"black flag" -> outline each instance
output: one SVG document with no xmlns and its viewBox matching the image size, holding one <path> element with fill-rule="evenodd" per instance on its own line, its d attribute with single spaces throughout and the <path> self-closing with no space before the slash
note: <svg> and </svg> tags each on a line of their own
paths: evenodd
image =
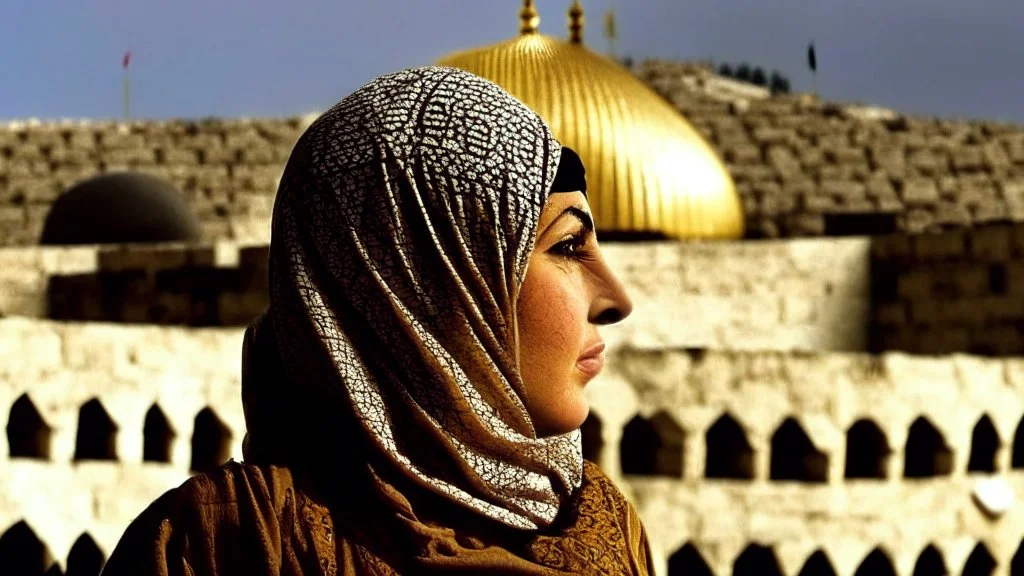
<svg viewBox="0 0 1024 576">
<path fill-rule="evenodd" d="M 808 66 L 812 72 L 816 72 L 817 68 L 817 62 L 814 44 L 815 43 L 811 42 L 808 47 L 807 54 Z"/>
</svg>

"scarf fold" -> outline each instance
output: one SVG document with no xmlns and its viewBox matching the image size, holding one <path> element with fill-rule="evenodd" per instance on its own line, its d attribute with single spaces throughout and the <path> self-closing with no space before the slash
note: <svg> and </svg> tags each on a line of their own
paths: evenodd
<svg viewBox="0 0 1024 576">
<path fill-rule="evenodd" d="M 395 474 L 443 499 L 512 528 L 529 530 L 550 526 L 580 486 L 583 467 L 579 432 L 538 439 L 526 408 L 517 355 L 516 302 L 534 244 L 540 214 L 554 180 L 562 148 L 541 118 L 501 88 L 469 73 L 449 68 L 423 67 L 381 77 L 353 93 L 316 120 L 299 139 L 288 162 L 274 205 L 270 254 L 270 308 L 247 331 L 243 367 L 243 397 L 247 423 L 246 458 L 287 450 L 303 433 L 281 427 L 309 430 L 303 422 L 275 418 L 275 412 L 302 413 L 302 406 L 316 405 L 318 417 L 349 420 L 354 436 L 309 438 L 323 458 L 354 458 L 360 450 L 374 455 L 369 472 Z"/>
</svg>

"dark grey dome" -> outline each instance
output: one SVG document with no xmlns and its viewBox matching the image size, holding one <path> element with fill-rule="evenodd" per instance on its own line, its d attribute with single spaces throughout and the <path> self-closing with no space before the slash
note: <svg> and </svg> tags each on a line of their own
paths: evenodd
<svg viewBox="0 0 1024 576">
<path fill-rule="evenodd" d="M 182 194 L 168 183 L 149 175 L 132 172 L 121 172 L 101 175 L 75 185 L 56 200 L 48 213 L 40 241 L 44 245 L 65 245 L 127 243 L 181 242 L 200 240 L 202 228 Z"/>
</svg>

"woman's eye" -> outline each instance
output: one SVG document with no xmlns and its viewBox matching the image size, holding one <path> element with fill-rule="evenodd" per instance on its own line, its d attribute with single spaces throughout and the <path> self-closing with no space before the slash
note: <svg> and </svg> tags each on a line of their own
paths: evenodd
<svg viewBox="0 0 1024 576">
<path fill-rule="evenodd" d="M 553 249 L 553 252 L 566 257 L 576 257 L 580 248 L 584 245 L 585 239 L 581 234 L 573 237 L 556 244 Z"/>
</svg>

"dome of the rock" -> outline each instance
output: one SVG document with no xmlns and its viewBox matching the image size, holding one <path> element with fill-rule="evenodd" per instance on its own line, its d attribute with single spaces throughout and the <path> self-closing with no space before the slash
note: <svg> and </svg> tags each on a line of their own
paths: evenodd
<svg viewBox="0 0 1024 576">
<path fill-rule="evenodd" d="M 47 215 L 40 241 L 43 245 L 65 245 L 131 243 L 186 242 L 200 240 L 201 227 L 183 195 L 167 182 L 146 174 L 131 172 L 121 172 L 100 175 L 74 185 L 56 200 Z"/>
<path fill-rule="evenodd" d="M 576 2 L 569 13 L 571 40 L 564 41 L 538 33 L 539 18 L 531 0 L 524 2 L 519 37 L 490 46 L 455 53 L 440 60 L 438 64 L 463 69 L 493 81 L 523 101 L 547 121 L 561 142 L 579 152 L 587 170 L 589 201 L 600 231 L 624 236 L 686 238 L 742 238 L 744 225 L 742 205 L 729 172 L 714 150 L 678 111 L 616 61 L 588 50 L 582 43 L 582 11 Z"/>
</svg>

